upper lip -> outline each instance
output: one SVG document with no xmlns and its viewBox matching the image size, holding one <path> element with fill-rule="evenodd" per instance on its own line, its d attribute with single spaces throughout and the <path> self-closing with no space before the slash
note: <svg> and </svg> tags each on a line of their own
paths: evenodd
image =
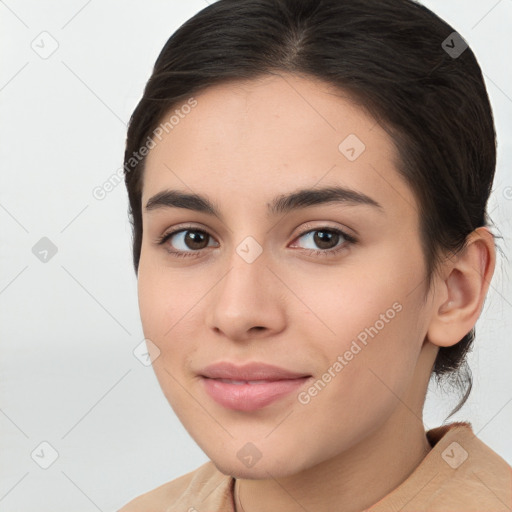
<svg viewBox="0 0 512 512">
<path fill-rule="evenodd" d="M 242 365 L 237 365 L 230 362 L 220 362 L 209 365 L 200 372 L 201 376 L 209 378 L 218 379 L 247 380 L 247 381 L 260 380 L 276 380 L 295 379 L 305 377 L 309 377 L 310 375 L 298 372 L 294 372 L 280 367 L 263 363 L 253 362 Z"/>
</svg>

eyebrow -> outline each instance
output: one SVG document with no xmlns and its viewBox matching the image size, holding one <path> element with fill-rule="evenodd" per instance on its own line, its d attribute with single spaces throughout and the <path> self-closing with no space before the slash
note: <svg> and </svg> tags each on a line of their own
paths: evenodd
<svg viewBox="0 0 512 512">
<path fill-rule="evenodd" d="M 267 206 L 267 216 L 274 216 L 296 210 L 324 204 L 368 205 L 383 210 L 382 205 L 372 198 L 361 192 L 352 189 L 336 186 L 312 189 L 303 189 L 284 195 L 276 196 Z M 164 190 L 151 197 L 146 203 L 145 210 L 150 211 L 165 208 L 183 208 L 212 215 L 222 220 L 222 216 L 218 207 L 205 196 L 193 193 L 187 193 L 177 190 Z"/>
</svg>

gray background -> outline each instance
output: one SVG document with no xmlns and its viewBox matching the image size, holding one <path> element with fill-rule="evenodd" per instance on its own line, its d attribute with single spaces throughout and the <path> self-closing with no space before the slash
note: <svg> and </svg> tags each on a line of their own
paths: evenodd
<svg viewBox="0 0 512 512">
<path fill-rule="evenodd" d="M 113 176 L 122 164 L 127 121 L 137 102 L 160 49 L 174 30 L 207 4 L 203 1 L 88 1 L 48 2 L 0 0 L 0 42 L 2 50 L 0 77 L 0 363 L 0 511 L 77 511 L 114 510 L 134 497 L 197 467 L 208 459 L 183 429 L 163 396 L 150 366 L 145 366 L 132 354 L 143 338 L 137 307 L 136 280 L 132 267 L 126 192 L 122 182 L 99 201 L 92 191 Z M 498 242 L 509 258 L 512 210 L 512 81 L 509 50 L 512 46 L 512 0 L 431 0 L 423 2 L 457 29 L 471 45 L 483 69 L 496 119 L 499 145 L 498 168 L 489 211 L 505 239 Z M 477 329 L 477 343 L 469 359 L 474 375 L 474 388 L 468 404 L 452 420 L 470 420 L 479 437 L 512 464 L 512 385 L 510 376 L 512 312 L 509 272 L 511 264 L 499 254 L 496 272 Z M 432 386 L 425 409 L 426 428 L 440 425 L 459 397 L 441 393 Z M 59 456 L 47 470 L 39 466 L 51 462 L 52 449 L 39 443 L 48 442 Z M 53 255 L 43 237 L 47 237 L 58 251 Z"/>
</svg>

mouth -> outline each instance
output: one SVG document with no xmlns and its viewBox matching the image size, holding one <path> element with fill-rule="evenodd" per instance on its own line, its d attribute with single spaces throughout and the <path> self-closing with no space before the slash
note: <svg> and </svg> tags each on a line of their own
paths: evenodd
<svg viewBox="0 0 512 512">
<path fill-rule="evenodd" d="M 239 366 L 226 362 L 212 365 L 204 369 L 200 375 L 206 393 L 218 404 L 228 409 L 242 411 L 254 411 L 265 407 L 281 399 L 298 390 L 310 380 L 312 376 L 295 372 L 276 366 L 258 363 L 250 363 L 243 366 Z"/>
<path fill-rule="evenodd" d="M 221 382 L 230 384 L 239 385 L 249 384 L 251 385 L 264 383 L 271 382 L 276 382 L 278 381 L 266 380 L 254 380 L 250 381 L 242 380 L 222 379 L 213 379 L 219 382 Z"/>
</svg>

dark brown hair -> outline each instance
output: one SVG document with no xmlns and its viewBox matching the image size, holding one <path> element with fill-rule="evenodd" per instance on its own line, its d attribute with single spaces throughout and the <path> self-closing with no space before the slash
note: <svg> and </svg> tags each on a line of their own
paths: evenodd
<svg viewBox="0 0 512 512">
<path fill-rule="evenodd" d="M 433 274 L 445 255 L 464 249 L 469 234 L 479 226 L 489 226 L 487 206 L 496 167 L 496 145 L 493 115 L 480 68 L 472 51 L 453 28 L 425 7 L 411 0 L 218 0 L 185 22 L 169 39 L 159 55 L 142 97 L 131 117 L 127 137 L 124 165 L 133 231 L 133 262 L 137 274 L 142 240 L 141 192 L 145 159 L 138 152 L 154 135 L 154 131 L 171 109 L 208 87 L 234 80 L 249 80 L 273 73 L 286 72 L 317 79 L 334 86 L 371 114 L 391 136 L 399 154 L 398 171 L 412 189 L 417 200 L 421 240 L 426 263 L 425 288 L 430 289 Z M 433 369 L 438 382 L 443 377 L 452 381 L 465 394 L 450 416 L 463 406 L 472 388 L 472 376 L 465 357 L 473 344 L 475 333 L 474 328 L 454 346 L 440 348 Z"/>
</svg>

